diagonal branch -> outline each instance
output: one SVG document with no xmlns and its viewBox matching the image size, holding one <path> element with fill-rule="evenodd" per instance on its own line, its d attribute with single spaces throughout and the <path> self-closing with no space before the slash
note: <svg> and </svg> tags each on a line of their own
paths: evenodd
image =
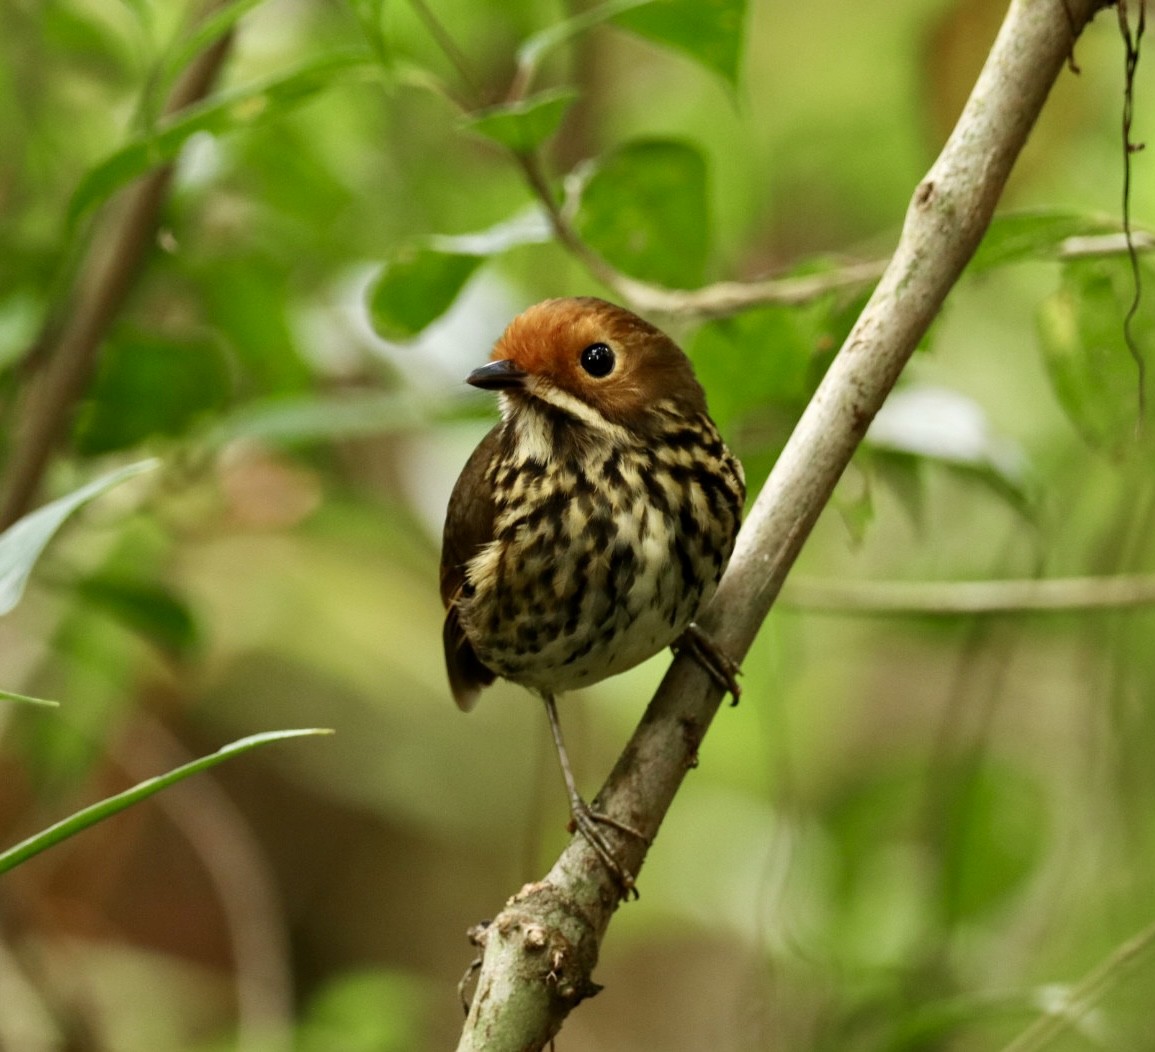
<svg viewBox="0 0 1155 1052">
<path fill-rule="evenodd" d="M 796 427 L 748 517 L 727 572 L 701 622 L 704 629 L 734 658 L 745 655 L 801 548 L 873 418 L 983 236 L 1012 167 L 1079 33 L 1105 0 L 1014 0 L 958 123 L 936 162 L 914 192 L 898 247 L 864 311 Z M 485 954 L 458 1051 L 543 1049 L 571 1010 L 597 989 L 590 978 L 601 940 L 618 905 L 617 888 L 585 841 L 575 837 L 543 880 L 525 887 L 513 897 L 481 937 Z M 655 834 L 721 701 L 720 688 L 691 659 L 674 662 L 594 806 L 646 834 Z M 645 844 L 624 837 L 616 840 L 617 857 L 635 873 L 645 859 Z"/>
</svg>

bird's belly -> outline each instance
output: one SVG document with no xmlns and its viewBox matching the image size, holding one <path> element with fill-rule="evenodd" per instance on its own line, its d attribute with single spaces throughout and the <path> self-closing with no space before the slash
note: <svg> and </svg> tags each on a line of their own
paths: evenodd
<svg viewBox="0 0 1155 1052">
<path fill-rule="evenodd" d="M 480 660 L 500 676 L 546 693 L 558 693 L 586 686 L 633 667 L 671 644 L 682 632 L 717 582 L 713 561 L 686 552 L 686 541 L 677 532 L 676 521 L 651 509 L 634 508 L 588 516 L 582 523 L 566 519 L 526 524 L 488 546 L 471 562 L 467 575 L 474 592 L 462 605 L 462 624 Z"/>
</svg>

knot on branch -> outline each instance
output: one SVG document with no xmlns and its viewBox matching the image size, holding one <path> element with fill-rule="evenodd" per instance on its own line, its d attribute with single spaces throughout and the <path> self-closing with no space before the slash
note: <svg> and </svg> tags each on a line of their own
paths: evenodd
<svg viewBox="0 0 1155 1052">
<path fill-rule="evenodd" d="M 512 1015 L 539 1019 L 551 1036 L 574 1006 L 602 989 L 590 978 L 598 956 L 597 924 L 576 902 L 551 881 L 526 884 L 488 925 L 471 931 L 471 938 L 483 948 L 484 960 L 469 1015 L 478 1032 L 492 1035 L 491 1026 L 495 1018 L 519 1005 Z"/>
<path fill-rule="evenodd" d="M 590 979 L 599 954 L 592 919 L 556 885 L 546 880 L 526 885 L 513 896 L 491 926 L 487 935 L 496 934 L 515 948 L 524 963 L 526 979 L 543 984 L 550 998 L 562 1001 L 567 1011 L 602 989 Z"/>
</svg>

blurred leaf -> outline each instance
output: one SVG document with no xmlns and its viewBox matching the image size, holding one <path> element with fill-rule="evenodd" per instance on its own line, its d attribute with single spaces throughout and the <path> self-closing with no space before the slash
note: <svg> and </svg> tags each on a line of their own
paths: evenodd
<svg viewBox="0 0 1155 1052">
<path fill-rule="evenodd" d="M 389 56 L 389 52 L 385 29 L 385 13 L 387 0 L 350 0 L 350 6 L 367 40 L 381 62 L 385 63 Z"/>
<path fill-rule="evenodd" d="M 209 755 L 183 765 L 163 775 L 145 780 L 125 791 L 85 808 L 9 849 L 0 853 L 0 874 L 7 872 L 28 859 L 101 821 L 114 815 L 168 787 L 193 775 L 264 745 L 297 737 L 332 734 L 332 730 L 314 728 L 266 732 L 250 736 L 234 742 Z"/>
<path fill-rule="evenodd" d="M 526 39 L 517 51 L 518 64 L 524 76 L 531 76 L 543 57 L 551 51 L 591 28 L 632 9 L 654 3 L 656 0 L 607 0 L 604 3 L 556 22 Z"/>
<path fill-rule="evenodd" d="M 858 473 L 858 486 L 852 489 L 847 483 L 846 475 L 840 482 L 839 487 L 831 497 L 831 504 L 837 512 L 848 535 L 849 543 L 855 547 L 861 546 L 865 539 L 869 528 L 876 518 L 875 506 L 869 473 Z"/>
<path fill-rule="evenodd" d="M 154 435 L 181 436 L 204 414 L 223 408 L 229 401 L 232 385 L 227 362 L 216 343 L 210 340 L 195 344 L 175 342 L 161 336 L 129 331 L 118 333 L 105 347 L 96 378 L 78 416 L 74 440 L 77 451 L 88 456 L 129 448 Z"/>
<path fill-rule="evenodd" d="M 296 335 L 288 320 L 289 298 L 283 266 L 280 261 L 256 253 L 210 256 L 194 275 L 205 302 L 205 310 L 213 331 L 220 334 L 233 365 L 238 395 L 243 397 L 295 393 L 311 388 L 314 373 L 298 352 Z"/>
<path fill-rule="evenodd" d="M 146 0 L 119 0 L 131 12 L 144 31 L 151 31 L 154 24 L 154 13 Z"/>
<path fill-rule="evenodd" d="M 16 703 L 30 704 L 35 706 L 50 707 L 59 707 L 60 702 L 52 700 L 39 698 L 15 693 L 0 689 L 0 701 L 6 701 Z"/>
<path fill-rule="evenodd" d="M 37 13 L 44 41 L 57 53 L 68 55 L 70 62 L 109 73 L 132 64 L 131 51 L 127 41 L 113 28 L 115 23 L 97 9 L 83 5 L 57 2 L 45 6 Z"/>
<path fill-rule="evenodd" d="M 1037 325 L 1044 362 L 1058 401 L 1081 436 L 1093 449 L 1111 456 L 1121 455 L 1135 440 L 1138 421 L 1138 370 L 1124 340 L 1123 322 L 1133 295 L 1130 266 L 1126 259 L 1087 259 L 1063 264 L 1059 289 L 1040 306 Z M 1138 346 L 1147 354 L 1149 372 L 1155 363 L 1155 304 L 1148 294 L 1135 318 L 1132 326 Z M 1154 275 L 1146 268 L 1148 289 Z"/>
<path fill-rule="evenodd" d="M 1024 451 L 1010 439 L 994 432 L 982 406 L 959 392 L 932 386 L 910 386 L 895 391 L 883 405 L 869 428 L 863 445 L 874 450 L 933 460 L 955 468 L 962 468 L 994 483 L 999 491 L 1013 495 L 1017 504 L 1024 505 L 1029 501 L 1027 461 Z"/>
<path fill-rule="evenodd" d="M 40 299 L 30 292 L 17 291 L 0 300 L 0 373 L 20 359 L 33 339 L 42 319 L 44 306 Z"/>
<path fill-rule="evenodd" d="M 152 582 L 141 582 L 106 575 L 89 577 L 76 583 L 73 589 L 80 599 L 110 615 L 169 655 L 178 658 L 186 658 L 195 652 L 201 641 L 199 626 L 187 604 L 162 585 Z"/>
<path fill-rule="evenodd" d="M 368 290 L 367 304 L 373 329 L 384 339 L 400 342 L 410 339 L 443 314 L 453 303 L 469 278 L 487 257 L 505 252 L 517 246 L 547 242 L 554 236 L 548 218 L 540 208 L 531 208 L 481 231 L 457 235 L 432 235 L 402 248 L 386 261 L 380 273 Z"/>
<path fill-rule="evenodd" d="M 0 615 L 8 613 L 19 603 L 34 565 L 53 536 L 70 514 L 84 503 L 125 480 L 157 466 L 159 461 L 151 459 L 126 466 L 101 477 L 73 492 L 50 503 L 20 519 L 0 535 Z"/>
<path fill-rule="evenodd" d="M 924 931 L 929 902 L 918 828 L 926 782 L 922 771 L 902 755 L 901 747 L 888 755 L 887 762 L 850 773 L 837 798 L 831 802 L 824 824 L 835 850 L 831 860 L 829 906 L 835 911 L 830 919 L 831 948 L 853 966 L 893 964 L 906 958 Z"/>
<path fill-rule="evenodd" d="M 495 141 L 517 153 L 529 153 L 535 150 L 556 132 L 569 108 L 578 96 L 576 90 L 569 88 L 555 88 L 540 92 L 525 99 L 488 108 L 470 116 L 462 121 L 462 127 Z"/>
<path fill-rule="evenodd" d="M 432 235 L 423 242 L 428 247 L 446 253 L 457 253 L 489 257 L 523 245 L 545 243 L 553 239 L 553 230 L 547 215 L 539 206 L 518 213 L 481 231 L 457 235 Z"/>
<path fill-rule="evenodd" d="M 70 201 L 67 218 L 72 223 L 130 181 L 175 158 L 189 137 L 198 132 L 222 134 L 276 118 L 318 95 L 336 80 L 350 72 L 372 68 L 373 61 L 360 51 L 334 54 L 302 64 L 289 72 L 218 94 L 160 121 L 155 129 L 131 141 L 85 175 Z"/>
<path fill-rule="evenodd" d="M 733 426 L 733 422 L 751 413 L 764 411 L 770 407 L 788 407 L 792 410 L 803 405 L 811 393 L 810 370 L 813 347 L 800 312 L 786 307 L 766 307 L 707 322 L 697 333 L 691 346 L 691 355 L 697 374 L 707 392 L 712 414 L 724 432 Z"/>
<path fill-rule="evenodd" d="M 336 440 L 407 430 L 427 425 L 431 422 L 476 413 L 472 402 L 450 407 L 438 401 L 425 405 L 410 391 L 399 393 L 374 393 L 313 396 L 271 399 L 246 405 L 214 422 L 208 430 L 206 441 L 215 446 L 239 438 L 255 438 L 265 443 L 289 444 Z"/>
<path fill-rule="evenodd" d="M 648 139 L 631 141 L 600 157 L 582 192 L 574 226 L 583 239 L 617 268 L 636 277 L 669 286 L 686 288 L 702 284 L 710 245 L 706 163 L 699 150 L 688 143 L 666 140 Z"/>
<path fill-rule="evenodd" d="M 326 984 L 311 1000 L 295 1047 L 301 1052 L 328 1052 L 336 1047 L 348 1052 L 408 1052 L 422 1045 L 425 1026 L 426 1000 L 423 985 L 405 973 L 382 971 L 357 972 L 339 976 Z"/>
<path fill-rule="evenodd" d="M 971 920 L 998 907 L 1026 881 L 1039 861 L 1048 838 L 1042 791 L 1023 771 L 1003 765 L 986 764 L 967 768 L 953 775 L 943 771 L 946 786 L 945 809 L 937 828 L 943 839 L 941 867 L 945 913 L 952 922 Z"/>
<path fill-rule="evenodd" d="M 907 456 L 866 456 L 859 458 L 863 466 L 877 482 L 891 493 L 916 527 L 925 525 L 927 493 L 921 463 L 918 458 Z"/>
<path fill-rule="evenodd" d="M 992 221 L 969 265 L 970 274 L 980 274 L 997 266 L 1033 259 L 1056 259 L 1064 241 L 1072 237 L 1101 233 L 1118 229 L 1118 223 L 1103 218 L 1057 210 L 1039 210 L 998 215 Z"/>
<path fill-rule="evenodd" d="M 747 7 L 746 0 L 660 0 L 653 4 L 620 14 L 614 19 L 617 24 L 660 44 L 671 46 L 689 55 L 701 65 L 722 77 L 732 89 L 736 88 L 744 41 L 744 28 Z"/>
<path fill-rule="evenodd" d="M 368 291 L 368 311 L 374 330 L 384 339 L 401 342 L 413 337 L 449 308 L 466 282 L 482 262 L 482 257 L 457 253 L 447 253 L 428 248 L 410 248 L 386 263 Z"/>
</svg>

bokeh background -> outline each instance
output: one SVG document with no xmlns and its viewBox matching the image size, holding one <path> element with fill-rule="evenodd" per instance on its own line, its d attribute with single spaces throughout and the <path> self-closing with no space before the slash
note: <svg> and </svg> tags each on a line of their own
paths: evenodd
<svg viewBox="0 0 1155 1052">
<path fill-rule="evenodd" d="M 0 621 L 0 688 L 61 701 L 57 711 L 0 702 L 0 843 L 7 846 L 96 799 L 248 734 L 285 727 L 333 727 L 335 736 L 284 742 L 230 761 L 20 866 L 0 883 L 0 1048 L 39 1050 L 415 1050 L 451 1047 L 462 1022 L 457 985 L 474 955 L 465 932 L 547 867 L 565 841 L 566 807 L 539 703 L 500 683 L 468 717 L 454 709 L 441 666 L 437 562 L 443 505 L 465 457 L 495 417 L 493 402 L 462 385 L 513 313 L 546 295 L 607 292 L 574 255 L 548 238 L 521 168 L 488 129 L 462 117 L 507 96 L 521 43 L 583 9 L 545 1 L 236 0 L 205 11 L 175 0 L 7 0 L 0 12 L 0 471 L 12 475 L 32 388 L 88 269 L 122 229 L 123 186 L 174 155 L 180 160 L 143 260 L 110 320 L 39 488 L 38 503 L 149 454 L 163 464 L 79 512 L 41 561 L 22 605 Z M 956 614 L 951 582 L 1155 573 L 1155 476 L 1150 442 L 1136 433 L 1137 371 L 1122 334 L 1134 284 L 1125 255 L 1078 255 L 1069 237 L 1117 232 L 1122 211 L 1124 55 L 1114 12 L 1106 11 L 1081 40 L 1018 167 L 995 227 L 840 487 L 746 662 L 742 705 L 722 711 L 641 875 L 641 899 L 619 911 L 595 975 L 606 990 L 570 1018 L 558 1047 L 577 1050 L 992 1049 L 1088 994 L 1090 1010 L 1061 1034 L 1019 1047 L 1155 1049 L 1155 615 L 1144 605 L 1051 613 Z M 556 187 L 567 172 L 576 229 L 599 253 L 633 276 L 683 288 L 722 278 L 828 272 L 890 252 L 912 191 L 949 132 L 1005 12 L 1001 0 L 892 0 L 891 4 L 712 0 L 598 24 L 546 51 L 530 90 L 574 89 L 544 101 L 541 164 Z M 668 326 L 694 358 L 717 418 L 757 489 L 868 290 L 853 285 L 800 306 Z M 587 794 L 607 772 L 668 662 L 663 657 L 563 703 L 570 749 Z M 162 99 L 199 49 L 231 25 L 231 47 L 200 111 L 164 122 Z M 937 584 L 927 614 L 879 614 L 890 582 Z M 1134 154 L 1131 209 L 1137 227 L 1155 224 L 1152 158 Z M 1145 260 L 1135 343 L 1155 361 L 1155 270 Z M 1133 139 L 1151 136 L 1155 75 L 1141 62 Z"/>
</svg>

